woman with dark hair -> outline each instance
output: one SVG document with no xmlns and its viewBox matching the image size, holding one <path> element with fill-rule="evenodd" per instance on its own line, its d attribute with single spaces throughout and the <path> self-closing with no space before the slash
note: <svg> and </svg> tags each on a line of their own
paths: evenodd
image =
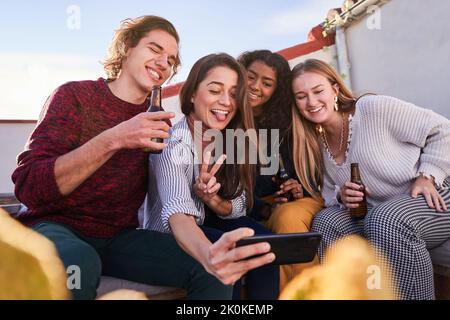
<svg viewBox="0 0 450 320">
<path fill-rule="evenodd" d="M 410 299 L 434 299 L 433 268 L 428 249 L 438 246 L 450 238 L 450 216 L 447 210 L 450 200 L 449 180 L 445 180 L 450 174 L 450 121 L 434 112 L 392 97 L 379 95 L 366 95 L 356 99 L 335 70 L 322 60 L 310 59 L 294 67 L 292 87 L 297 107 L 293 114 L 294 132 L 295 165 L 298 173 L 313 163 L 310 170 L 302 173 L 304 180 L 303 186 L 312 189 L 320 188 L 327 207 L 316 215 L 311 230 L 322 233 L 323 240 L 318 252 L 322 260 L 327 248 L 333 247 L 335 241 L 351 234 L 358 234 L 366 237 L 381 255 L 384 269 L 391 266 L 398 288 L 394 288 L 397 298 Z M 350 181 L 351 163 L 358 163 L 361 173 L 361 179 L 367 189 Z M 348 209 L 357 209 L 365 196 L 367 200 L 367 213 L 365 217 L 353 218 Z"/>
<path fill-rule="evenodd" d="M 185 116 L 173 127 L 166 147 L 161 155 L 150 156 L 152 169 L 155 175 L 150 177 L 150 184 L 156 187 L 160 193 L 148 193 L 144 226 L 150 229 L 173 233 L 180 246 L 203 265 L 205 269 L 227 284 L 235 284 L 234 299 L 241 296 L 240 277 L 250 270 L 247 276 L 248 299 L 276 299 L 278 295 L 278 268 L 273 264 L 266 265 L 274 260 L 274 253 L 268 253 L 270 246 L 266 243 L 236 248 L 236 242 L 243 237 L 255 234 L 266 234 L 271 233 L 252 219 L 245 216 L 253 201 L 254 175 L 254 166 L 247 161 L 238 161 L 239 155 L 234 152 L 225 160 L 225 156 L 220 150 L 231 145 L 235 152 L 234 139 L 225 134 L 227 130 L 240 130 L 245 132 L 254 128 L 251 110 L 247 106 L 246 73 L 234 58 L 226 54 L 212 54 L 202 58 L 195 63 L 180 93 L 180 103 Z M 215 133 L 213 145 L 207 137 L 211 132 Z M 215 164 L 211 165 L 209 160 L 213 155 L 216 160 Z M 248 260 L 246 258 L 258 254 L 265 254 Z M 248 160 L 248 150 L 244 150 L 244 158 Z"/>
<path fill-rule="evenodd" d="M 282 233 L 305 232 L 309 231 L 312 218 L 322 207 L 322 200 L 316 190 L 305 191 L 298 180 L 292 160 L 293 155 L 292 142 L 292 110 L 294 103 L 291 87 L 291 72 L 288 62 L 280 55 L 267 50 L 258 50 L 250 52 L 245 52 L 237 60 L 247 69 L 248 87 L 248 102 L 253 111 L 256 129 L 268 129 L 268 154 L 276 153 L 278 149 L 290 179 L 278 186 L 273 175 L 263 175 L 262 164 L 259 164 L 254 194 L 254 205 L 250 215 L 256 219 L 263 221 L 267 220 L 266 224 L 270 230 L 276 233 Z M 311 262 L 306 264 L 283 265 L 280 269 L 280 290 L 305 268 L 311 266 Z M 294 201 L 288 202 L 287 194 Z M 278 161 L 279 157 L 272 157 Z"/>
</svg>

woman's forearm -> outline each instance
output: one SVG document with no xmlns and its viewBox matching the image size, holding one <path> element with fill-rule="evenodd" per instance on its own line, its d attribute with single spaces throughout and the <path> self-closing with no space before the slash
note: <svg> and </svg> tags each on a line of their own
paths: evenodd
<svg viewBox="0 0 450 320">
<path fill-rule="evenodd" d="M 183 213 L 178 213 L 173 215 L 169 219 L 169 224 L 173 234 L 177 242 L 182 248 L 182 249 L 199 262 L 208 270 L 208 251 L 211 243 L 200 228 L 197 225 L 194 217 Z"/>
<path fill-rule="evenodd" d="M 221 216 L 227 216 L 231 214 L 232 212 L 232 205 L 231 201 L 227 200 L 224 199 L 217 195 L 215 195 L 212 199 L 205 203 L 210 209 L 218 215 Z"/>
</svg>

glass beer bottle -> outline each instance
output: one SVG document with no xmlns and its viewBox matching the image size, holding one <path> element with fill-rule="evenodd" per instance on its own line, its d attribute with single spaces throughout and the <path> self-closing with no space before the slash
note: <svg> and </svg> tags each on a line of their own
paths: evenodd
<svg viewBox="0 0 450 320">
<path fill-rule="evenodd" d="M 153 86 L 151 93 L 150 103 L 147 112 L 157 112 L 162 111 L 162 105 L 161 101 L 162 99 L 161 86 Z M 158 143 L 162 143 L 165 141 L 161 138 L 151 138 L 151 141 L 154 142 Z M 152 151 L 148 148 L 145 148 L 144 151 L 156 154 L 159 154 L 163 151 Z"/>
<path fill-rule="evenodd" d="M 356 219 L 360 219 L 364 218 L 367 213 L 367 207 L 366 192 L 365 187 L 361 180 L 361 177 L 359 168 L 358 163 L 351 163 L 351 182 L 360 185 L 360 187 L 359 191 L 363 192 L 364 193 L 363 200 L 359 203 L 359 207 L 349 209 L 350 215 L 352 218 Z"/>
<path fill-rule="evenodd" d="M 290 177 L 285 168 L 283 160 L 280 154 L 279 156 L 279 170 L 277 174 L 275 179 L 278 186 L 279 188 L 284 182 L 289 181 Z M 289 191 L 285 193 L 278 196 L 283 197 L 288 199 L 288 203 L 289 202 L 293 200 L 293 196 L 291 192 Z"/>
</svg>

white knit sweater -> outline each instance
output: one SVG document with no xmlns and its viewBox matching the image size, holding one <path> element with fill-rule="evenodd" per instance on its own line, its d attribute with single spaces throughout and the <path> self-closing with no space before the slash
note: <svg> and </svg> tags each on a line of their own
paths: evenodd
<svg viewBox="0 0 450 320">
<path fill-rule="evenodd" d="M 370 206 L 375 206 L 396 196 L 409 193 L 411 185 L 416 177 L 423 173 L 427 176 L 433 176 L 437 185 L 440 186 L 445 178 L 450 175 L 450 120 L 431 111 L 389 96 L 364 96 L 357 102 L 355 114 L 350 119 L 350 130 L 345 162 L 339 167 L 322 143 L 322 150 L 326 172 L 324 176 L 324 187 L 322 191 L 326 206 L 337 205 L 336 196 L 340 189 L 350 178 L 350 164 L 354 162 L 359 163 L 362 180 L 372 194 L 367 199 Z"/>
</svg>

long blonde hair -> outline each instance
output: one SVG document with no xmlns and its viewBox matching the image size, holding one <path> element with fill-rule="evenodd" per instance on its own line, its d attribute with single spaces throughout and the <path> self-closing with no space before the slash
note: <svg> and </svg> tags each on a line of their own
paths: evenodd
<svg viewBox="0 0 450 320">
<path fill-rule="evenodd" d="M 303 187 L 317 199 L 321 196 L 317 193 L 323 188 L 323 177 L 324 167 L 322 154 L 319 141 L 320 137 L 316 129 L 316 125 L 303 117 L 295 105 L 292 110 L 293 128 L 293 159 L 296 172 Z M 331 85 L 338 85 L 338 100 L 339 112 L 348 112 L 354 108 L 356 100 L 351 92 L 345 85 L 343 80 L 332 66 L 320 60 L 314 59 L 309 59 L 296 65 L 292 71 L 292 77 L 293 81 L 298 77 L 306 72 L 311 72 L 319 74 L 327 78 Z"/>
</svg>

